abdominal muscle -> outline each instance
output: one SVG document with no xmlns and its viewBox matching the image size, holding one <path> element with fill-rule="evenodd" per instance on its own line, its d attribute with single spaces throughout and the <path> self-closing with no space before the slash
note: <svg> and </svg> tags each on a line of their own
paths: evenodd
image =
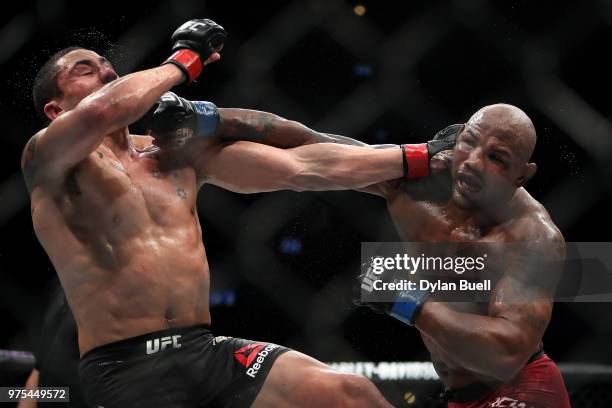
<svg viewBox="0 0 612 408">
<path fill-rule="evenodd" d="M 205 251 L 199 234 L 185 233 L 185 227 L 167 231 L 157 231 L 151 234 L 141 233 L 134 237 L 122 240 L 114 245 L 106 244 L 105 252 L 114 256 L 112 261 L 100 263 L 100 257 L 89 252 L 94 251 L 99 253 L 100 249 L 68 240 L 64 240 L 60 250 L 49 240 L 41 240 L 56 269 L 78 326 L 80 355 L 96 347 L 147 333 L 174 327 L 182 327 L 210 323 L 209 301 L 209 270 Z"/>
</svg>

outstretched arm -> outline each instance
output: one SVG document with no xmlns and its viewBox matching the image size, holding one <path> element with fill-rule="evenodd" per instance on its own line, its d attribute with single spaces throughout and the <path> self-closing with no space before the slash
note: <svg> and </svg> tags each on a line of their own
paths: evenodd
<svg viewBox="0 0 612 408">
<path fill-rule="evenodd" d="M 400 149 L 384 149 L 380 150 L 327 143 L 312 144 L 288 149 L 281 149 L 257 143 L 240 141 L 229 144 L 211 145 L 195 153 L 192 162 L 204 181 L 236 192 L 249 193 L 271 191 L 287 189 L 296 191 L 313 190 L 333 190 L 356 189 L 386 180 L 398 178 L 403 175 L 402 153 Z"/>
<path fill-rule="evenodd" d="M 287 148 L 316 143 L 333 143 L 366 147 L 377 149 L 384 148 L 399 148 L 394 144 L 372 145 L 344 136 L 318 132 L 311 129 L 298 122 L 284 119 L 271 113 L 243 109 L 219 109 L 220 123 L 217 135 L 224 140 L 247 140 L 283 148 Z M 453 125 L 438 133 L 434 139 L 426 144 L 406 145 L 404 148 L 410 151 L 407 156 L 406 170 L 410 178 L 420 178 L 429 173 L 429 168 L 433 174 L 443 174 L 450 166 L 455 135 L 459 131 L 460 125 Z M 383 182 L 360 188 L 359 190 L 381 196 L 388 196 L 390 191 L 395 191 L 398 183 Z M 431 181 L 425 185 L 420 184 L 418 190 L 432 190 Z"/>
</svg>

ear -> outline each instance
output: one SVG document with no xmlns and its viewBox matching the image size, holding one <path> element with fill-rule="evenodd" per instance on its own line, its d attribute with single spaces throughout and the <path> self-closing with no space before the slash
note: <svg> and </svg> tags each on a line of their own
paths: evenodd
<svg viewBox="0 0 612 408">
<path fill-rule="evenodd" d="M 537 165 L 534 163 L 526 163 L 524 166 L 521 176 L 517 179 L 515 184 L 517 188 L 522 186 L 530 180 L 535 174 L 537 170 Z"/>
<path fill-rule="evenodd" d="M 54 120 L 56 118 L 64 112 L 63 108 L 54 100 L 51 101 L 47 103 L 46 103 L 43 109 L 45 114 L 50 120 Z"/>
</svg>

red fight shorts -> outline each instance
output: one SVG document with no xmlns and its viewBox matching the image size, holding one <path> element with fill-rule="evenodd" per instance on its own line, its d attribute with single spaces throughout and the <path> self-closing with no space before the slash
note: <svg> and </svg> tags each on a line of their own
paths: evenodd
<svg viewBox="0 0 612 408">
<path fill-rule="evenodd" d="M 461 402 L 448 402 L 448 408 L 571 408 L 566 387 L 558 366 L 544 353 L 542 356 L 524 366 L 518 374 L 512 381 L 500 385 L 477 401 Z"/>
</svg>

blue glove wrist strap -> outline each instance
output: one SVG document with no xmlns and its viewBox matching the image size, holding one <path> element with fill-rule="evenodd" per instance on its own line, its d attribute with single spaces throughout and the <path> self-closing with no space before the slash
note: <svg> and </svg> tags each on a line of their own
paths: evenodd
<svg viewBox="0 0 612 408">
<path fill-rule="evenodd" d="M 428 292 L 424 290 L 407 290 L 401 292 L 392 307 L 387 314 L 412 327 L 416 313 L 420 308 L 428 294 Z"/>
<path fill-rule="evenodd" d="M 195 137 L 209 137 L 215 135 L 219 126 L 220 118 L 218 110 L 214 103 L 206 101 L 192 101 L 196 114 L 197 119 L 195 133 Z"/>
</svg>

